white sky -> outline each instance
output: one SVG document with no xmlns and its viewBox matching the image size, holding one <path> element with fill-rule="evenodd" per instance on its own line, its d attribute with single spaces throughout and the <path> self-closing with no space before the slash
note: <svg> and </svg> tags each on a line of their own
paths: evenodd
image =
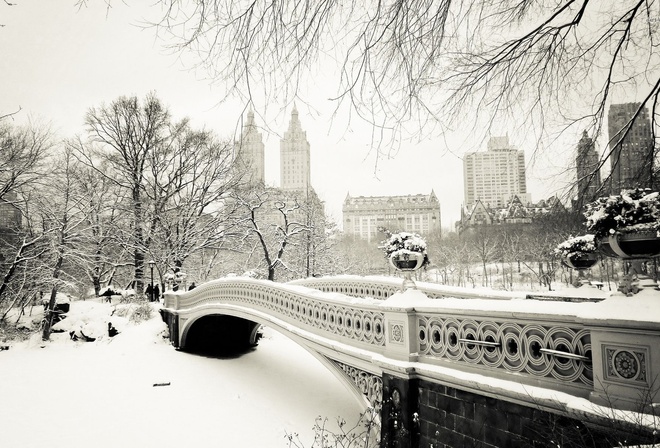
<svg viewBox="0 0 660 448">
<path fill-rule="evenodd" d="M 237 103 L 218 104 L 224 93 L 182 65 L 175 55 L 166 52 L 152 29 L 142 29 L 136 25 L 146 13 L 155 19 L 153 8 L 112 1 L 113 8 L 106 10 L 105 1 L 95 0 L 86 8 L 77 10 L 74 0 L 14 0 L 15 6 L 0 5 L 0 43 L 0 113 L 8 113 L 23 108 L 13 121 L 18 124 L 30 119 L 50 123 L 60 136 L 67 137 L 84 132 L 84 115 L 88 108 L 110 102 L 122 95 L 137 95 L 140 99 L 153 90 L 169 108 L 175 118 L 191 117 L 194 126 L 212 128 L 221 136 L 233 137 L 245 105 Z M 376 159 L 371 143 L 370 129 L 355 121 L 347 125 L 345 116 L 332 120 L 333 105 L 328 99 L 335 92 L 324 80 L 316 84 L 310 83 L 308 98 L 302 92 L 297 103 L 303 128 L 311 145 L 312 184 L 326 204 L 327 212 L 340 224 L 342 203 L 348 192 L 353 196 L 370 195 L 427 194 L 433 189 L 441 202 L 443 227 L 448 228 L 458 219 L 463 198 L 462 153 L 485 148 L 485 141 L 466 128 L 455 133 L 419 141 L 402 141 L 395 157 Z M 564 167 L 566 158 L 572 155 L 581 130 L 576 130 L 577 136 L 566 144 L 546 142 L 552 156 L 538 160 L 528 167 L 528 188 L 534 201 L 549 197 L 563 187 L 562 180 L 552 176 Z M 264 132 L 267 158 L 266 179 L 273 185 L 279 185 L 279 139 L 288 126 L 290 107 L 286 105 L 255 113 L 266 117 L 266 126 L 280 135 Z M 532 151 L 536 150 L 534 133 L 528 130 L 515 130 L 512 125 L 493 131 L 493 135 L 509 135 L 512 144 L 525 152 L 529 164 Z"/>
</svg>

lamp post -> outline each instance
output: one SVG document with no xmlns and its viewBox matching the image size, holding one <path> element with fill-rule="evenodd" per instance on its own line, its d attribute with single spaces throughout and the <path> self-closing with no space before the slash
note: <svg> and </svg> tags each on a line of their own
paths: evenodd
<svg viewBox="0 0 660 448">
<path fill-rule="evenodd" d="M 150 260 L 148 263 L 150 267 L 151 277 L 150 302 L 151 301 L 152 303 L 154 300 L 154 277 L 153 273 L 155 262 L 154 260 Z"/>
</svg>

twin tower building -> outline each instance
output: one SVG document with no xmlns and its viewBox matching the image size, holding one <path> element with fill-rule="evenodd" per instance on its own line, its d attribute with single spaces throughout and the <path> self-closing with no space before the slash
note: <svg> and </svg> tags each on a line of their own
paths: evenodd
<svg viewBox="0 0 660 448">
<path fill-rule="evenodd" d="M 311 184 L 310 145 L 300 123 L 297 109 L 294 105 L 291 115 L 288 128 L 280 142 L 280 188 L 285 191 L 309 192 L 312 188 Z M 237 160 L 246 167 L 245 174 L 250 185 L 265 185 L 265 148 L 262 135 L 255 123 L 253 111 L 248 111 L 247 119 L 243 127 L 240 140 L 236 142 Z"/>
</svg>

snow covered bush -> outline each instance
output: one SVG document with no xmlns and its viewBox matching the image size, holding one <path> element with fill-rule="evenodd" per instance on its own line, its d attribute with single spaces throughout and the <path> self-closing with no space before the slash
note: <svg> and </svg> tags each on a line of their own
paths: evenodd
<svg viewBox="0 0 660 448">
<path fill-rule="evenodd" d="M 602 197 L 593 202 L 586 205 L 586 210 L 584 214 L 587 219 L 586 226 L 588 231 L 598 238 L 604 238 L 617 232 L 622 233 L 632 233 L 646 231 L 658 232 L 660 228 L 660 193 L 637 188 L 635 189 L 622 191 L 620 195 L 614 195 L 607 197 Z"/>
<path fill-rule="evenodd" d="M 416 233 L 402 232 L 391 234 L 388 239 L 382 242 L 379 248 L 384 251 L 386 258 L 397 258 L 406 254 L 415 253 L 422 253 L 424 257 L 422 268 L 430 263 L 427 253 L 427 245 L 424 239 Z"/>
<path fill-rule="evenodd" d="M 138 323 L 149 320 L 153 315 L 153 309 L 150 303 L 146 302 L 135 302 L 137 303 L 124 304 L 116 306 L 114 314 L 126 318 L 131 322 Z"/>
<path fill-rule="evenodd" d="M 595 236 L 593 234 L 581 235 L 583 236 L 572 237 L 561 243 L 555 248 L 554 253 L 561 258 L 581 258 L 596 252 Z"/>
<path fill-rule="evenodd" d="M 92 341 L 109 337 L 109 324 L 116 330 L 120 332 L 127 326 L 128 319 L 116 313 L 116 308 L 109 304 L 93 302 L 85 302 L 77 301 L 68 313 L 66 313 L 66 318 L 52 326 L 53 333 L 65 333 L 72 339 L 77 340 Z"/>
</svg>

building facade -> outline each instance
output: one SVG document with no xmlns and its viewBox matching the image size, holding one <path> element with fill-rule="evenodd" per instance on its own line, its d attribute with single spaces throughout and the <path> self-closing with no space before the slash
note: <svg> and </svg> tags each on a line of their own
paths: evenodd
<svg viewBox="0 0 660 448">
<path fill-rule="evenodd" d="M 468 152 L 464 158 L 464 186 L 465 206 L 469 208 L 479 201 L 489 207 L 503 207 L 512 197 L 516 196 L 524 202 L 530 202 L 531 198 L 527 192 L 524 152 L 510 145 L 508 137 L 491 137 L 487 145 L 487 151 Z"/>
<path fill-rule="evenodd" d="M 281 140 L 280 145 L 280 162 L 281 177 L 280 175 L 281 188 L 286 191 L 294 190 L 301 191 L 307 191 L 311 185 L 311 174 L 310 145 L 306 137 L 306 132 L 302 128 L 297 109 L 294 104 L 291 116 L 288 129 Z"/>
<path fill-rule="evenodd" d="M 479 200 L 472 206 L 468 208 L 463 208 L 461 212 L 461 219 L 456 224 L 456 229 L 459 234 L 469 230 L 487 226 L 526 226 L 534 223 L 547 214 L 560 211 L 564 212 L 567 210 L 557 197 L 552 197 L 546 200 L 542 200 L 535 204 L 529 203 L 524 203 L 517 196 L 513 196 L 504 207 L 488 207 Z"/>
<path fill-rule="evenodd" d="M 652 188 L 652 183 L 654 143 L 651 130 L 651 124 L 646 106 L 642 108 L 640 103 L 626 103 L 624 104 L 611 104 L 608 115 L 608 124 L 611 170 L 611 194 L 618 194 L 621 190 L 639 187 L 644 188 Z"/>
<path fill-rule="evenodd" d="M 441 232 L 441 207 L 436 195 L 432 190 L 429 195 L 384 196 L 354 197 L 347 195 L 342 208 L 344 233 L 370 241 L 382 239 L 383 235 L 379 235 L 383 228 L 393 232 L 404 231 L 413 232 L 425 235 L 436 231 Z"/>
<path fill-rule="evenodd" d="M 0 260 L 4 260 L 6 250 L 8 246 L 12 246 L 17 243 L 19 234 L 22 227 L 22 213 L 20 209 L 17 205 L 17 194 L 14 192 L 7 192 L 0 200 Z M 13 252 L 16 249 L 9 249 L 9 252 Z"/>
<path fill-rule="evenodd" d="M 247 115 L 247 119 L 243 127 L 241 137 L 239 141 L 235 142 L 236 154 L 239 169 L 245 170 L 246 183 L 253 185 L 265 185 L 265 156 L 263 138 L 255 123 L 254 117 L 254 113 L 250 110 Z"/>
<path fill-rule="evenodd" d="M 593 139 L 589 137 L 585 130 L 577 145 L 576 156 L 577 192 L 576 199 L 577 203 L 582 204 L 595 200 L 600 195 L 601 189 L 600 162 L 600 157 L 596 151 Z"/>
</svg>

